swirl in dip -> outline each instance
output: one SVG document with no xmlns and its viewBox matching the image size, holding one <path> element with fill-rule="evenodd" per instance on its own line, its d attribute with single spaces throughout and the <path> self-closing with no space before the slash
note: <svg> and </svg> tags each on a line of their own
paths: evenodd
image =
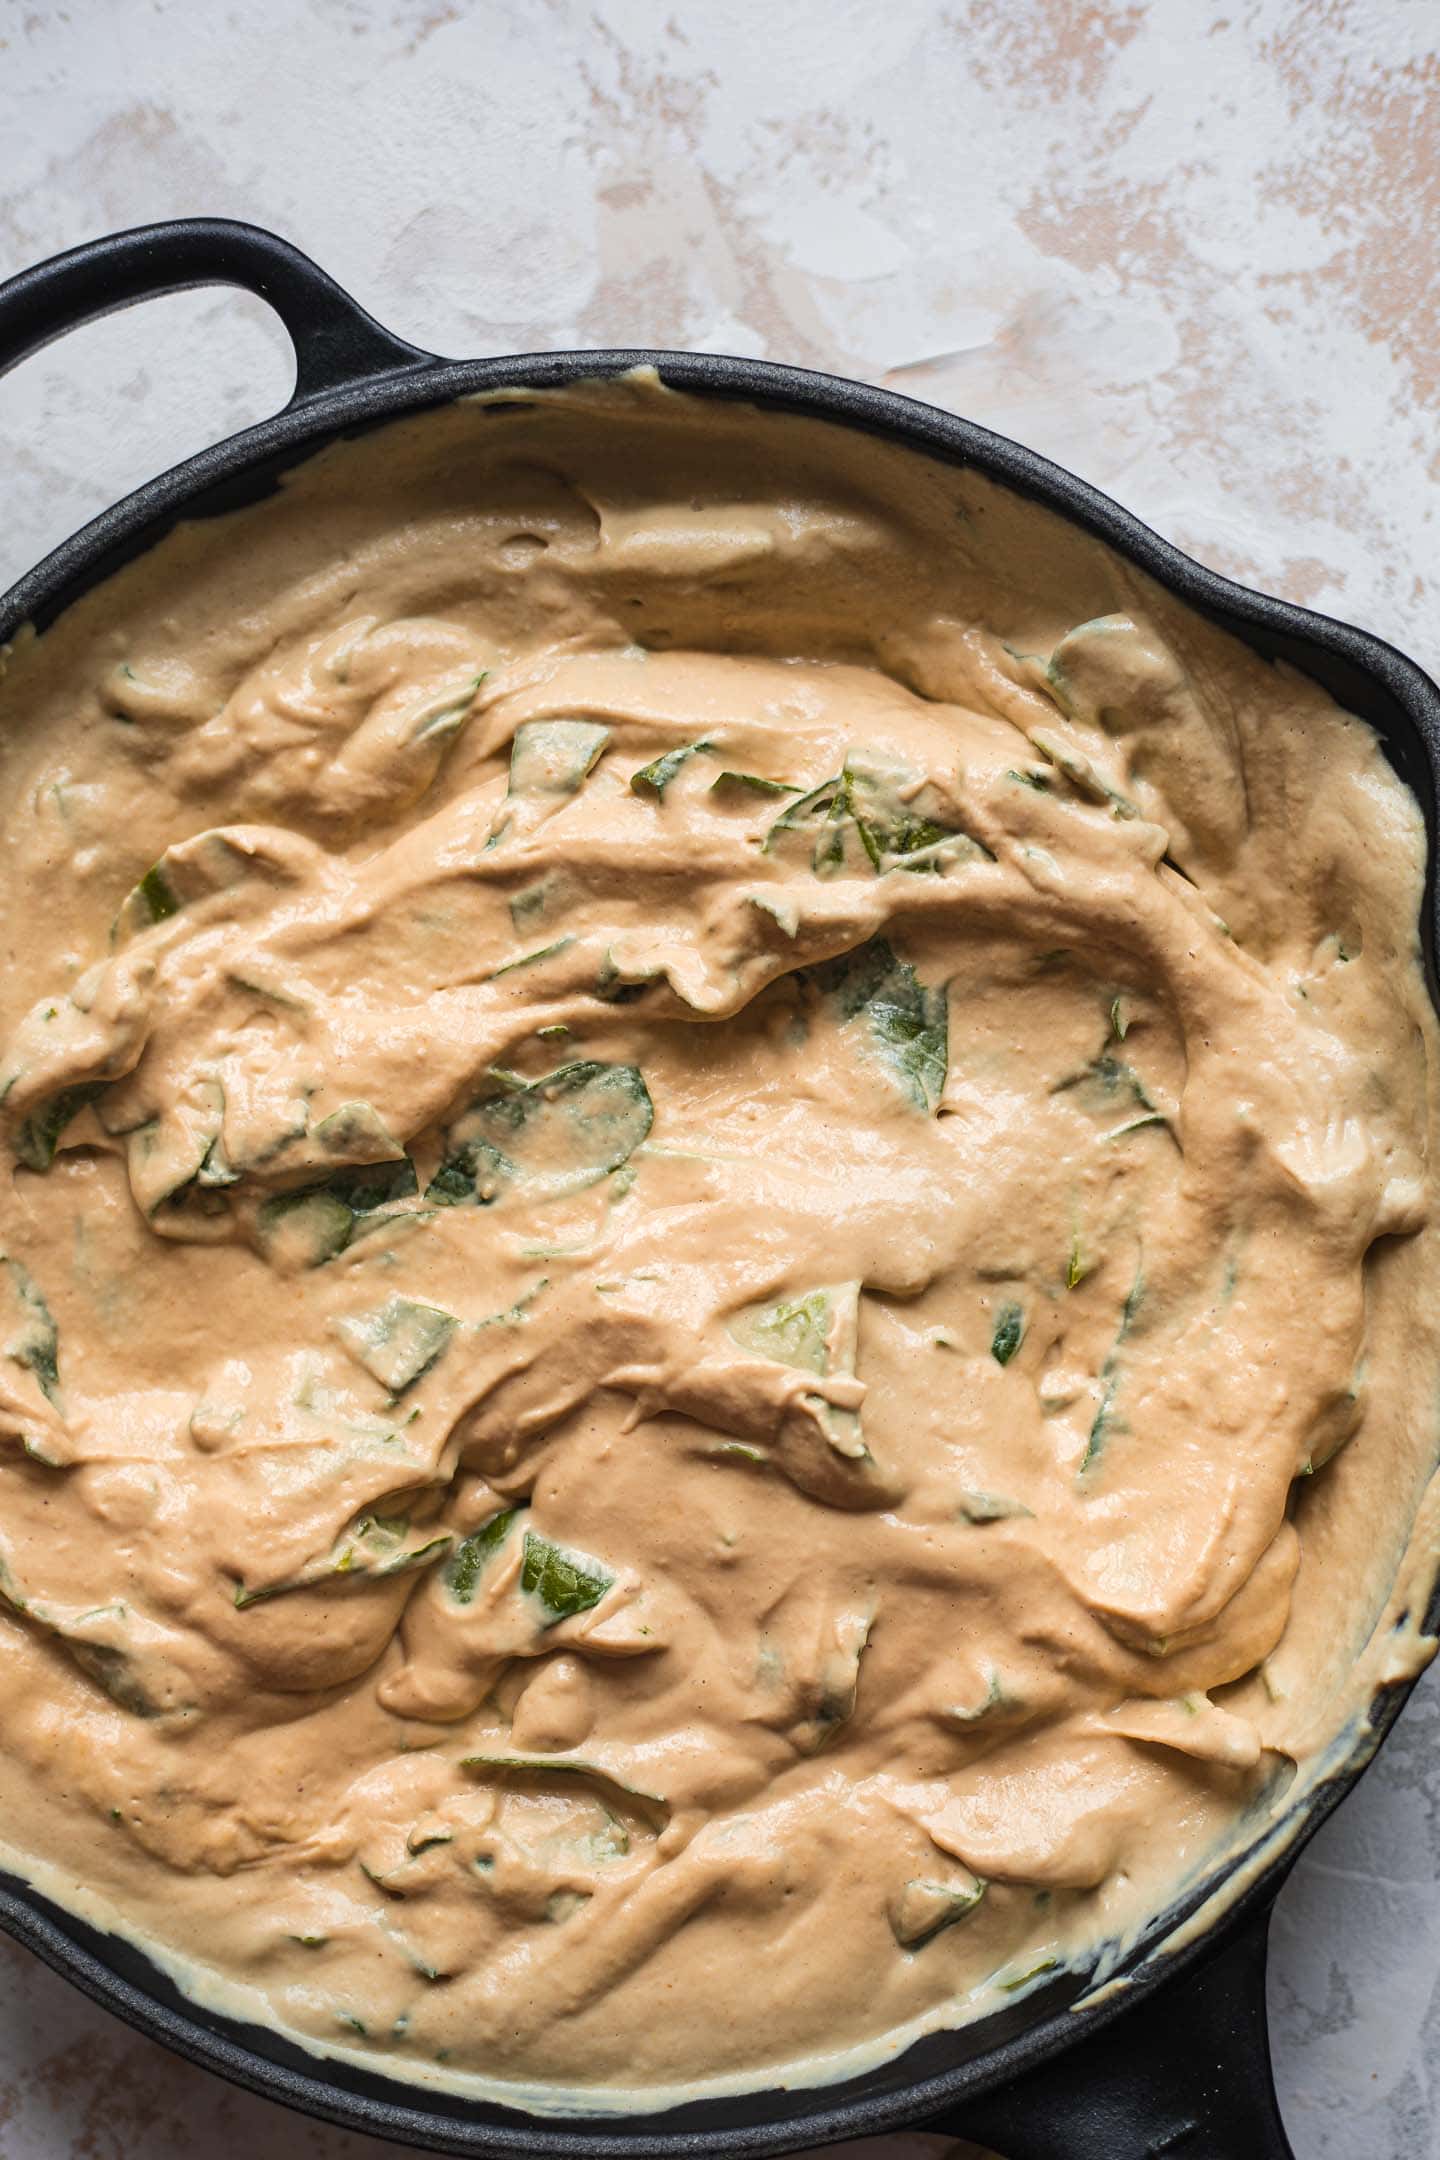
<svg viewBox="0 0 1440 2160">
<path fill-rule="evenodd" d="M 10 656 L 3 707 L 3 1217 L 0 1221 L 0 1800 L 12 1864 L 89 1915 L 144 1941 L 200 1996 L 403 2075 L 641 2103 L 714 2081 L 828 2075 L 1112 1950 L 1268 1824 L 1352 1742 L 1374 1685 L 1422 1660 L 1400 1565 L 1435 1450 L 1434 1024 L 1416 952 L 1424 831 L 1369 727 L 1183 608 L 1095 542 L 978 479 L 820 424 L 689 402 L 638 378 L 604 390 L 434 412 L 326 453 L 262 505 L 177 532 Z"/>
</svg>

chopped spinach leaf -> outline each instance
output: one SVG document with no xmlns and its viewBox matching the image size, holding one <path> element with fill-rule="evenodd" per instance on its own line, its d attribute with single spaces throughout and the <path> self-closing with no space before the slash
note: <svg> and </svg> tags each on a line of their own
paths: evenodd
<svg viewBox="0 0 1440 2160">
<path fill-rule="evenodd" d="M 477 695 L 486 678 L 487 670 L 474 676 L 460 693 L 421 715 L 410 736 L 411 744 L 426 741 L 431 743 L 456 735 L 469 718 Z"/>
<path fill-rule="evenodd" d="M 891 1926 L 899 1946 L 911 1950 L 920 1949 L 946 1928 L 964 1919 L 974 1912 L 984 1897 L 987 1886 L 984 1880 L 971 1876 L 962 1880 L 941 1882 L 917 1878 L 906 1883 L 890 1909 Z"/>
<path fill-rule="evenodd" d="M 595 1562 L 558 1546 L 528 1530 L 525 1534 L 521 1579 L 522 1590 L 536 1598 L 547 1615 L 546 1627 L 584 1612 L 597 1605 L 611 1587 L 615 1578 L 601 1572 Z"/>
<path fill-rule="evenodd" d="M 182 904 L 166 877 L 162 865 L 158 863 L 150 868 L 140 880 L 136 888 L 137 914 L 148 914 L 149 922 L 154 925 L 178 913 Z"/>
<path fill-rule="evenodd" d="M 992 1670 L 989 1677 L 986 1695 L 979 1703 L 972 1706 L 955 1703 L 948 1704 L 940 1714 L 941 1721 L 947 1725 L 970 1726 L 978 1723 L 989 1716 L 991 1712 L 1011 1706 L 1012 1699 L 1006 1693 L 998 1673 Z"/>
<path fill-rule="evenodd" d="M 509 782 L 509 795 L 561 796 L 575 793 L 590 774 L 610 741 L 611 730 L 605 725 L 575 718 L 525 722 L 516 731 L 512 746 Z"/>
<path fill-rule="evenodd" d="M 557 955 L 574 943 L 573 937 L 567 935 L 531 952 L 522 955 L 490 971 L 487 980 L 497 980 L 516 971 L 524 969 Z"/>
<path fill-rule="evenodd" d="M 1132 1119 L 1111 1130 L 1106 1136 L 1112 1142 L 1146 1129 L 1158 1128 L 1170 1132 L 1170 1120 L 1162 1113 L 1154 1111 Z"/>
<path fill-rule="evenodd" d="M 285 1272 L 321 1265 L 345 1250 L 354 1235 L 357 1217 L 372 1215 L 416 1194 L 418 1188 L 413 1161 L 404 1155 L 399 1160 L 343 1166 L 321 1181 L 266 1199 L 259 1208 L 256 1227 L 261 1253 Z"/>
<path fill-rule="evenodd" d="M 811 866 L 817 875 L 855 874 L 867 864 L 876 874 L 892 868 L 939 868 L 938 860 L 927 852 L 948 841 L 970 856 L 988 857 L 989 851 L 971 836 L 939 822 L 920 808 L 927 788 L 923 779 L 852 751 L 840 773 L 790 804 L 771 828 L 764 845 L 772 853 L 794 834 L 810 841 Z"/>
<path fill-rule="evenodd" d="M 336 1589 L 349 1584 L 387 1580 L 428 1566 L 452 1548 L 452 1532 L 412 1527 L 408 1517 L 383 1517 L 368 1512 L 347 1529 L 328 1553 L 299 1567 L 293 1574 L 252 1587 L 242 1581 L 235 1586 L 234 1603 L 238 1610 L 279 1595 L 314 1588 Z"/>
<path fill-rule="evenodd" d="M 1086 1448 L 1080 1465 L 1082 1472 L 1090 1467 L 1101 1453 L 1111 1418 L 1114 1401 L 1118 1386 L 1118 1375 L 1107 1367 L 1103 1380 L 1101 1400 L 1095 1412 L 1087 1438 Z"/>
<path fill-rule="evenodd" d="M 446 1586 L 452 1598 L 462 1606 L 473 1602 L 479 1581 L 489 1561 L 501 1547 L 522 1511 L 519 1507 L 500 1512 L 460 1542 L 451 1555 L 445 1571 Z"/>
<path fill-rule="evenodd" d="M 730 1331 L 745 1348 L 784 1365 L 824 1375 L 828 1369 L 827 1340 L 831 1322 L 831 1300 L 829 1292 L 820 1288 L 801 1298 L 781 1301 L 742 1313 L 731 1323 Z"/>
<path fill-rule="evenodd" d="M 1072 1094 L 1085 1108 L 1098 1114 L 1116 1109 L 1126 1098 L 1145 1113 L 1159 1116 L 1158 1107 L 1149 1094 L 1139 1072 L 1127 1061 L 1117 1057 L 1106 1046 L 1085 1067 L 1071 1073 L 1052 1085 L 1051 1094 Z"/>
<path fill-rule="evenodd" d="M 257 1233 L 262 1253 L 272 1264 L 287 1272 L 318 1266 L 338 1255 L 350 1241 L 354 1225 L 354 1212 L 344 1199 L 320 1186 L 273 1196 L 262 1203 L 257 1216 Z"/>
<path fill-rule="evenodd" d="M 404 1152 L 371 1104 L 362 1100 L 344 1103 L 316 1123 L 309 1137 L 327 1153 L 348 1163 L 396 1165 L 404 1161 Z"/>
<path fill-rule="evenodd" d="M 727 769 L 721 772 L 711 784 L 710 793 L 736 797 L 755 795 L 768 798 L 800 792 L 794 783 L 779 781 L 759 775 Z"/>
<path fill-rule="evenodd" d="M 858 1336 L 860 1283 L 856 1282 L 819 1288 L 801 1297 L 743 1308 L 729 1323 L 730 1335 L 751 1354 L 824 1377 L 832 1373 L 853 1374 Z M 853 1462 L 868 1458 L 857 1410 L 834 1404 L 818 1392 L 804 1398 L 816 1412 L 826 1438 L 836 1453 Z"/>
<path fill-rule="evenodd" d="M 427 1851 L 454 1842 L 454 1832 L 442 1822 L 434 1821 L 416 1825 L 409 1834 L 406 1841 L 407 1851 L 412 1857 L 418 1857 Z"/>
<path fill-rule="evenodd" d="M 120 903 L 112 929 L 112 943 L 122 943 L 175 916 L 190 903 L 228 889 L 272 866 L 241 844 L 222 827 L 196 834 L 167 848 Z"/>
<path fill-rule="evenodd" d="M 540 1786 L 576 1781 L 595 1790 L 603 1805 L 619 1814 L 634 1813 L 656 1830 L 664 1828 L 670 1816 L 670 1805 L 659 1796 L 633 1786 L 597 1763 L 573 1755 L 553 1754 L 494 1754 L 463 1756 L 459 1767 L 492 1779 Z M 483 1867 L 486 1858 L 481 1855 L 474 1864 Z"/>
<path fill-rule="evenodd" d="M 831 997 L 842 1020 L 863 1018 L 883 1062 L 918 1107 L 933 1114 L 939 1107 L 948 1075 L 948 999 L 944 986 L 932 989 L 921 984 L 912 965 L 896 957 L 886 939 L 880 938 L 805 972 L 824 995 Z"/>
<path fill-rule="evenodd" d="M 86 1083 L 63 1090 L 28 1115 L 18 1128 L 13 1143 L 15 1155 L 26 1167 L 38 1171 L 47 1170 L 53 1161 L 61 1134 L 82 1108 L 104 1093 L 104 1083 Z"/>
<path fill-rule="evenodd" d="M 971 1525 L 982 1526 L 1004 1520 L 1032 1517 L 1032 1511 L 1022 1503 L 991 1493 L 969 1490 L 961 1496 L 960 1513 Z"/>
<path fill-rule="evenodd" d="M 342 1202 L 355 1214 L 370 1214 L 416 1194 L 418 1186 L 414 1163 L 407 1155 L 398 1160 L 346 1167 L 332 1172 L 321 1189 Z"/>
<path fill-rule="evenodd" d="M 49 1402 L 59 1402 L 58 1331 L 46 1299 L 28 1269 L 20 1261 L 0 1255 L 0 1329 L 3 1333 L 3 1356 L 32 1373 Z"/>
<path fill-rule="evenodd" d="M 535 1193 L 554 1194 L 575 1190 L 619 1169 L 649 1134 L 654 1108 L 642 1075 L 636 1067 L 575 1060 L 537 1081 L 484 1097 L 451 1126 L 446 1138 L 446 1154 L 425 1195 L 439 1205 L 490 1204 L 513 1183 L 522 1182 Z"/>
<path fill-rule="evenodd" d="M 853 1714 L 858 1694 L 861 1661 L 874 1624 L 874 1610 L 843 1613 L 835 1626 L 833 1647 L 823 1656 L 816 1681 L 803 1689 L 807 1714 L 790 1732 L 791 1739 L 802 1754 L 813 1755 L 824 1749 Z"/>
<path fill-rule="evenodd" d="M 694 756 L 711 752 L 714 746 L 707 740 L 702 739 L 664 753 L 633 774 L 629 783 L 632 792 L 658 802 L 663 799 L 666 788 L 685 764 Z"/>
<path fill-rule="evenodd" d="M 613 954 L 607 951 L 595 987 L 595 995 L 605 1002 L 614 1005 L 625 1005 L 635 1002 L 648 992 L 654 979 L 653 975 L 636 980 L 625 980 L 614 960 Z"/>
<path fill-rule="evenodd" d="M 1082 1475 L 1098 1459 L 1114 1420 L 1114 1405 L 1120 1384 L 1119 1354 L 1131 1331 L 1145 1293 L 1143 1259 L 1137 1259 L 1136 1270 L 1124 1303 L 1115 1340 L 1100 1372 L 1101 1398 L 1092 1422 L 1080 1468 Z"/>
<path fill-rule="evenodd" d="M 344 1318 L 337 1323 L 337 1333 L 356 1361 L 394 1395 L 402 1394 L 434 1366 L 447 1349 L 458 1323 L 453 1315 L 433 1305 L 396 1295 L 375 1312 Z"/>
<path fill-rule="evenodd" d="M 564 873 L 553 868 L 543 873 L 536 881 L 512 894 L 507 903 L 513 926 L 517 933 L 537 928 L 550 918 L 559 915 L 576 897 L 574 886 Z"/>
<path fill-rule="evenodd" d="M 1012 1301 L 1002 1305 L 997 1316 L 991 1343 L 991 1356 L 1003 1367 L 1009 1363 L 1021 1345 L 1025 1329 L 1025 1317 L 1023 1307 Z"/>
</svg>

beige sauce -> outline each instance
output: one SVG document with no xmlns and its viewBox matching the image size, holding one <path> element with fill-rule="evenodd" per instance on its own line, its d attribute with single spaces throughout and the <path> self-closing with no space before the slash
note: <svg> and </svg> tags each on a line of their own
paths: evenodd
<svg viewBox="0 0 1440 2160">
<path fill-rule="evenodd" d="M 1393 1585 L 1435 1452 L 1434 1024 L 1416 958 L 1422 825 L 1367 727 L 1197 619 L 1092 542 L 983 483 L 820 425 L 690 404 L 640 380 L 603 393 L 433 414 L 328 453 L 261 507 L 179 533 L 12 655 L 3 689 L 3 1112 L 14 1163 L 0 1217 L 0 1820 L 28 1872 L 155 1947 L 197 1991 L 406 2076 L 620 2091 L 808 2073 L 1012 1998 L 1131 1933 L 1330 1763 L 1379 1678 L 1425 1656 Z"/>
</svg>

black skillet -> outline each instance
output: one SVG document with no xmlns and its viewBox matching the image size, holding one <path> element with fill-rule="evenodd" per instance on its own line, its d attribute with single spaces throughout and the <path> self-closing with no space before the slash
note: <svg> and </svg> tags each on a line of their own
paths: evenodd
<svg viewBox="0 0 1440 2160">
<path fill-rule="evenodd" d="M 1358 1777 L 1406 1700 L 1407 1686 L 1384 1688 L 1349 1756 L 1245 1857 L 1248 1883 L 1216 1923 L 1189 1929 L 1183 1947 L 1164 1949 L 1165 1938 L 1199 1909 L 1224 1870 L 1159 1919 L 1120 1967 L 1127 1985 L 1078 2010 L 1084 1977 L 1068 1972 L 980 2022 L 920 2041 L 890 2063 L 838 2084 L 699 2100 L 655 2115 L 547 2118 L 461 2100 L 315 2057 L 271 2033 L 192 2005 L 137 1948 L 85 1926 L 20 1881 L 0 1874 L 0 1927 L 121 2018 L 186 2057 L 262 2095 L 358 2131 L 439 2152 L 556 2160 L 767 2155 L 904 2127 L 971 2136 L 1015 2160 L 1134 2160 L 1163 2153 L 1191 2160 L 1291 2160 L 1270 2077 L 1265 2004 L 1266 1935 L 1272 1902 L 1303 1844 Z M 1374 637 L 1229 582 L 1186 558 L 1097 491 L 1030 451 L 950 414 L 862 384 L 754 360 L 635 350 L 447 361 L 390 335 L 305 256 L 269 232 L 221 220 L 185 220 L 101 238 L 0 285 L 0 374 L 65 330 L 145 297 L 206 284 L 236 284 L 264 298 L 280 316 L 297 352 L 297 387 L 284 411 L 187 461 L 104 512 L 0 597 L 0 645 L 27 622 L 44 629 L 79 595 L 160 539 L 180 519 L 212 516 L 264 497 L 280 473 L 331 440 L 470 392 L 564 385 L 649 364 L 678 389 L 826 418 L 977 470 L 1093 533 L 1265 656 L 1292 662 L 1374 726 L 1424 808 L 1432 859 L 1421 932 L 1434 989 L 1440 691 L 1414 664 Z M 1440 1591 L 1433 1591 L 1426 1626 L 1440 1621 Z"/>
</svg>

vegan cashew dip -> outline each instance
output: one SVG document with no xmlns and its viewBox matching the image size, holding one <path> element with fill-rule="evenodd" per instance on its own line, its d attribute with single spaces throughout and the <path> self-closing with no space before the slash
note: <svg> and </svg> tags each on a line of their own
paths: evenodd
<svg viewBox="0 0 1440 2160">
<path fill-rule="evenodd" d="M 689 400 L 635 377 L 604 388 L 448 407 L 327 450 L 258 505 L 183 527 L 11 652 L 1 690 L 4 1208 L 0 1215 L 0 1817 L 12 1869 L 149 1950 L 200 1999 L 401 2076 L 585 2105 L 837 2073 L 1116 1952 L 1271 1823 L 1356 1740 L 1374 1686 L 1424 1661 L 1403 1560 L 1435 1455 L 1434 1026 L 1416 946 L 1425 841 L 1418 809 L 1364 721 L 1196 616 L 1094 540 L 976 476 L 823 423 Z"/>
</svg>

